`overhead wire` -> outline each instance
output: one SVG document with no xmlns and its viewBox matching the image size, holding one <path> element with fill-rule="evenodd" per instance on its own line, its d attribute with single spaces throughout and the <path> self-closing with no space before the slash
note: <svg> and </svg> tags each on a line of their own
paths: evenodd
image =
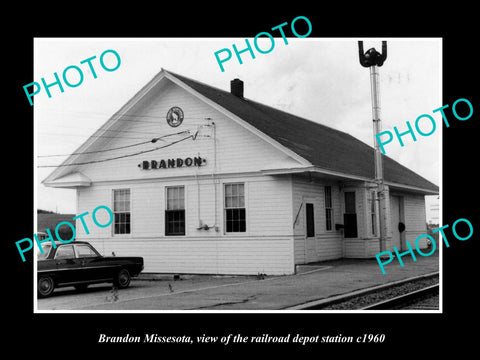
<svg viewBox="0 0 480 360">
<path fill-rule="evenodd" d="M 117 150 L 143 145 L 149 143 L 154 143 L 159 140 L 164 141 L 163 138 L 170 137 L 170 136 L 179 135 L 183 134 L 190 133 L 190 130 L 180 132 L 171 134 L 164 135 L 159 137 L 155 137 L 149 140 L 136 143 L 118 147 L 98 150 L 81 152 L 75 152 L 67 154 L 58 154 L 46 155 L 42 155 L 36 156 L 39 158 L 56 157 L 63 156 L 76 155 L 89 154 L 98 153 Z"/>
<path fill-rule="evenodd" d="M 193 139 L 194 135 L 190 135 L 186 137 L 172 142 L 156 148 L 152 149 L 145 150 L 130 154 L 123 155 L 111 158 L 80 162 L 67 164 L 53 165 L 46 165 L 36 166 L 39 168 L 56 167 L 60 167 L 80 165 L 84 165 L 88 164 L 104 162 L 129 157 L 155 151 L 164 148 L 168 147 L 191 138 Z"/>
<path fill-rule="evenodd" d="M 154 132 L 158 131 L 158 127 L 153 125 L 148 126 L 144 126 L 143 131 L 137 130 L 125 130 L 104 128 L 103 126 L 99 128 L 92 129 L 89 130 L 95 131 L 103 130 L 105 132 L 109 132 L 105 135 L 91 135 L 91 137 L 95 137 L 112 138 L 116 137 L 120 138 L 127 138 L 141 140 L 146 138 L 142 137 L 120 136 L 108 136 L 124 133 L 134 135 L 140 135 L 145 134 L 150 135 Z M 57 135 L 62 136 L 69 136 L 86 137 L 90 135 L 86 134 L 80 134 L 58 133 L 53 133 L 37 132 L 38 135 L 47 136 L 53 136 Z M 54 125 L 56 128 L 61 127 L 68 129 L 75 129 L 88 130 L 90 129 L 83 127 L 74 127 L 62 125 Z M 125 119 L 118 119 L 118 121 L 130 121 Z M 201 126 L 202 125 L 193 123 L 193 125 Z M 158 120 L 156 123 L 158 126 Z"/>
<path fill-rule="evenodd" d="M 105 138 L 116 139 L 120 138 L 125 139 L 142 140 L 146 138 L 144 137 L 136 137 L 122 136 L 116 135 L 118 136 L 98 135 L 78 134 L 58 133 L 43 133 L 39 132 L 38 135 L 47 136 L 71 136 L 85 138 L 91 138 L 89 137 L 96 138 Z"/>
</svg>

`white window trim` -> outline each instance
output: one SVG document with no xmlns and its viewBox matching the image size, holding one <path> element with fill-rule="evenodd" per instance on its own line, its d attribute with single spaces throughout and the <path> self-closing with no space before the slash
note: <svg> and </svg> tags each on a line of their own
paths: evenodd
<svg viewBox="0 0 480 360">
<path fill-rule="evenodd" d="M 325 232 L 328 233 L 333 233 L 335 229 L 334 210 L 334 201 L 333 190 L 333 186 L 329 185 L 325 185 L 324 188 L 324 202 L 325 208 L 324 206 L 325 224 Z M 331 208 L 330 206 L 331 212 L 331 229 L 327 231 L 326 224 L 327 217 L 326 215 L 327 211 L 326 200 L 325 188 L 330 186 L 330 190 Z"/>
<path fill-rule="evenodd" d="M 164 185 L 164 207 L 162 217 L 163 215 L 163 228 L 162 237 L 168 239 L 175 239 L 187 237 L 189 235 L 188 226 L 188 219 L 187 206 L 188 202 L 187 187 L 185 184 L 175 184 L 171 185 Z M 165 214 L 167 210 L 167 200 L 168 202 L 167 189 L 170 188 L 175 188 L 178 187 L 184 187 L 184 201 L 185 223 L 185 235 L 166 235 L 166 229 L 167 225 L 165 217 Z"/>
<path fill-rule="evenodd" d="M 222 189 L 222 204 L 221 202 L 222 210 L 222 227 L 223 225 L 222 234 L 225 236 L 242 237 L 250 235 L 249 214 L 248 207 L 248 195 L 247 197 L 248 189 L 248 183 L 244 181 L 225 181 L 221 183 Z M 225 189 L 225 185 L 229 185 L 233 184 L 244 184 L 244 198 L 245 212 L 246 232 L 226 232 L 226 211 L 225 194 L 226 196 Z"/>
<path fill-rule="evenodd" d="M 111 208 L 114 215 L 114 218 L 111 227 L 111 233 L 112 237 L 125 238 L 131 238 L 134 231 L 133 224 L 133 193 L 132 188 L 120 187 L 122 188 L 112 188 L 111 195 L 111 200 L 112 208 Z M 129 190 L 130 192 L 130 233 L 120 234 L 116 234 L 115 231 L 115 212 L 114 199 L 115 201 L 114 192 L 117 190 Z"/>
<path fill-rule="evenodd" d="M 375 190 L 371 190 L 370 192 L 371 202 L 369 205 L 370 232 L 372 237 L 376 237 L 379 236 L 378 232 L 379 232 L 377 216 L 378 216 L 377 199 L 376 201 L 377 194 Z M 372 204 L 373 202 L 373 208 L 374 212 L 372 214 Z M 376 225 L 375 226 L 375 231 L 373 231 L 373 225 Z M 375 223 L 373 224 L 373 218 L 375 218 Z M 374 215 L 373 217 L 371 216 Z"/>
</svg>

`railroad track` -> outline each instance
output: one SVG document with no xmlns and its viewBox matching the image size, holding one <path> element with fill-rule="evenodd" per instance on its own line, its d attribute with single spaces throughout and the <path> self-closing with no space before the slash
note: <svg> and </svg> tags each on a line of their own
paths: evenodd
<svg viewBox="0 0 480 360">
<path fill-rule="evenodd" d="M 404 294 L 385 300 L 363 307 L 362 310 L 390 310 L 410 308 L 411 309 L 424 309 L 429 310 L 433 309 L 438 309 L 438 304 L 435 306 L 420 304 L 422 301 L 431 297 L 439 294 L 439 284 L 435 284 L 427 287 Z M 419 306 L 415 306 L 416 303 Z"/>
<path fill-rule="evenodd" d="M 294 310 L 391 310 L 406 309 L 439 310 L 439 273 L 435 272 L 373 287 L 354 291 L 346 294 L 342 294 L 327 298 L 317 300 L 295 306 L 287 309 Z"/>
</svg>

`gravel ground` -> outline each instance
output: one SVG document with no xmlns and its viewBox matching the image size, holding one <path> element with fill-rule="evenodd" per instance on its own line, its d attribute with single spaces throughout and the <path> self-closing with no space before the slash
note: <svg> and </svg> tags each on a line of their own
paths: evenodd
<svg viewBox="0 0 480 360">
<path fill-rule="evenodd" d="M 403 307 L 403 309 L 422 310 L 438 310 L 439 308 L 439 294 L 436 294 L 419 300 L 407 306 Z"/>
<path fill-rule="evenodd" d="M 351 310 L 360 309 L 366 306 L 404 294 L 413 291 L 418 290 L 427 286 L 437 284 L 439 280 L 438 276 L 430 278 L 418 280 L 404 284 L 385 289 L 386 290 L 380 290 L 370 294 L 367 294 L 352 298 L 348 300 L 332 304 L 327 305 L 321 308 L 323 310 Z M 438 300 L 436 308 L 438 310 Z"/>
</svg>

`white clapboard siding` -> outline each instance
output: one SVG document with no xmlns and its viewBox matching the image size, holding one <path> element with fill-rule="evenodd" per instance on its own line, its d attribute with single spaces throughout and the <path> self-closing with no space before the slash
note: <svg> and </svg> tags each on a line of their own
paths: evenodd
<svg viewBox="0 0 480 360">
<path fill-rule="evenodd" d="M 333 233 L 321 234 L 322 235 L 316 234 L 316 241 L 317 261 L 336 259 L 343 257 L 343 239 L 340 233 L 334 232 Z"/>
<path fill-rule="evenodd" d="M 340 232 L 335 230 L 335 223 L 341 223 L 341 207 L 340 190 L 336 183 L 331 183 L 327 181 L 323 182 L 319 180 L 311 181 L 295 175 L 292 179 L 293 205 L 292 212 L 293 222 L 297 216 L 297 220 L 294 226 L 294 255 L 296 264 L 304 264 L 307 260 L 305 242 L 305 201 L 310 201 L 314 203 L 315 226 L 315 256 L 308 258 L 313 258 L 317 261 L 327 260 L 341 258 L 343 255 L 343 247 L 342 236 Z M 326 231 L 325 214 L 325 201 L 324 186 L 332 186 L 333 216 L 332 231 Z"/>
<path fill-rule="evenodd" d="M 135 239 L 96 239 L 90 241 L 101 253 L 108 256 L 114 251 L 116 256 L 140 256 L 144 257 L 145 267 L 144 272 L 173 273 L 218 274 L 258 274 L 277 275 L 290 274 L 294 272 L 292 245 L 292 241 L 290 237 L 279 238 L 275 237 L 253 238 L 222 238 L 210 239 L 206 238 L 158 239 L 149 238 Z"/>
<path fill-rule="evenodd" d="M 344 258 L 371 258 L 380 252 L 380 247 L 378 238 L 366 238 L 368 239 L 360 238 L 355 239 L 344 239 L 345 243 L 345 252 Z"/>
<path fill-rule="evenodd" d="M 199 212 L 203 223 L 211 226 L 215 225 L 215 189 L 214 182 L 210 180 L 161 181 L 102 184 L 78 189 L 77 213 L 90 211 L 99 205 L 99 201 L 113 210 L 112 189 L 129 188 L 131 195 L 131 233 L 119 235 L 112 234 L 112 226 L 104 229 L 94 225 L 88 227 L 91 234 L 86 234 L 77 219 L 77 240 L 84 240 L 98 245 L 101 252 L 107 255 L 114 251 L 116 255 L 141 256 L 145 259 L 145 271 L 156 272 L 255 274 L 259 272 L 270 274 L 284 274 L 293 272 L 293 251 L 291 201 L 291 182 L 288 176 L 273 177 L 269 176 L 219 179 L 217 186 L 217 219 L 218 233 L 213 227 L 209 230 L 198 230 L 199 220 Z M 247 221 L 247 232 L 240 234 L 224 234 L 223 217 L 223 185 L 230 182 L 245 182 Z M 186 229 L 186 236 L 165 236 L 164 231 L 165 197 L 165 188 L 174 185 L 185 185 Z M 200 190 L 200 209 L 198 205 L 198 190 Z M 101 223 L 108 222 L 102 219 Z"/>
<path fill-rule="evenodd" d="M 372 239 L 365 239 L 365 258 L 371 258 L 373 257 L 380 252 L 380 247 L 379 238 L 376 238 Z M 387 243 L 386 247 L 388 250 L 388 243 L 389 239 L 387 237 Z"/>
<path fill-rule="evenodd" d="M 305 244 L 305 236 L 303 235 L 294 235 L 294 254 L 295 264 L 302 264 L 306 263 Z"/>
<path fill-rule="evenodd" d="M 189 139 L 165 148 L 142 154 L 110 161 L 78 166 L 76 170 L 82 173 L 94 182 L 133 179 L 159 178 L 192 175 L 208 175 L 213 173 L 216 156 L 216 173 L 230 173 L 256 171 L 270 168 L 298 166 L 297 162 L 216 110 L 183 89 L 165 80 L 157 91 L 153 92 L 126 115 L 120 119 L 106 136 L 116 136 L 112 139 L 106 138 L 100 139 L 97 146 L 100 150 L 122 147 L 164 135 L 190 130 L 194 133 L 198 132 L 195 140 Z M 82 156 L 81 161 L 94 161 L 127 155 L 156 148 L 188 136 L 184 134 L 166 138 L 166 142 L 162 141 L 116 150 Z M 148 170 L 144 170 L 138 167 L 143 161 L 191 157 L 200 156 L 206 160 L 205 165 L 199 168 L 194 166 L 188 167 Z M 173 105 L 182 108 L 184 115 L 184 121 L 180 126 L 173 128 L 166 123 L 166 113 Z M 215 122 L 215 132 L 212 126 L 206 126 Z M 216 149 L 214 141 L 214 134 L 216 139 Z"/>
<path fill-rule="evenodd" d="M 204 224 L 215 226 L 215 186 L 212 180 L 198 180 L 161 181 L 157 180 L 151 182 L 107 184 L 94 185 L 77 189 L 77 213 L 90 212 L 99 205 L 105 205 L 113 209 L 113 189 L 130 189 L 131 207 L 131 218 L 132 236 L 163 236 L 164 229 L 165 203 L 165 196 L 166 188 L 170 186 L 185 186 L 185 205 L 186 209 L 187 235 L 198 236 L 219 236 L 213 231 L 197 230 L 200 219 Z M 224 202 L 224 183 L 245 183 L 246 194 L 247 234 L 253 236 L 278 235 L 292 235 L 291 184 L 289 177 L 258 176 L 256 177 L 219 179 L 217 186 L 217 225 L 223 234 Z M 110 236 L 111 230 L 94 226 L 89 230 L 93 236 Z M 78 235 L 83 235 L 83 228 L 77 219 Z M 109 220 L 99 220 L 102 224 Z M 198 198 L 201 202 L 198 207 Z M 91 226 L 94 222 L 90 220 Z M 198 196 L 200 190 L 200 198 Z"/>
<path fill-rule="evenodd" d="M 276 177 L 260 178 L 246 182 L 246 191 L 248 192 L 247 203 L 247 219 L 248 233 L 252 236 L 278 234 L 292 236 L 292 221 L 291 200 L 292 196 L 291 179 L 289 176 L 280 176 Z"/>
<path fill-rule="evenodd" d="M 366 247 L 365 240 L 363 239 L 355 238 L 357 239 L 350 238 L 346 238 L 348 239 L 344 239 L 345 246 L 344 255 L 345 258 L 365 258 L 366 256 Z"/>
</svg>

